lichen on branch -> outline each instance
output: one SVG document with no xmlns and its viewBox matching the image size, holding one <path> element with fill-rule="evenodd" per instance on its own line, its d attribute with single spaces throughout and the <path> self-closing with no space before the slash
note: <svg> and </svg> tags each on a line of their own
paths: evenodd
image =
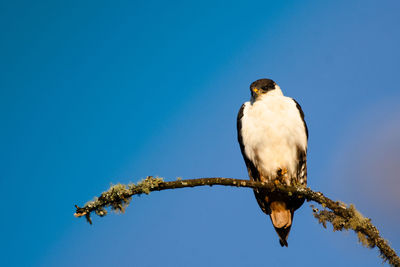
<svg viewBox="0 0 400 267">
<path fill-rule="evenodd" d="M 75 205 L 76 209 L 75 216 L 80 217 L 85 216 L 88 222 L 92 224 L 90 214 L 94 212 L 101 217 L 107 215 L 107 207 L 116 212 L 124 212 L 126 207 L 129 205 L 134 195 L 147 194 L 153 191 L 157 191 L 189 187 L 221 185 L 226 186 L 244 187 L 262 189 L 265 193 L 277 192 L 291 196 L 303 198 L 320 204 L 323 208 L 321 211 L 313 206 L 313 216 L 326 228 L 328 222 L 332 224 L 334 231 L 351 230 L 355 231 L 361 244 L 370 248 L 378 247 L 383 260 L 388 262 L 393 266 L 400 266 L 400 260 L 395 251 L 391 248 L 386 240 L 381 237 L 377 228 L 372 224 L 370 219 L 363 216 L 360 212 L 355 209 L 354 205 L 348 205 L 338 201 L 334 201 L 326 197 L 320 192 L 316 192 L 307 187 L 301 186 L 287 186 L 280 183 L 276 183 L 272 182 L 268 183 L 247 180 L 228 178 L 203 178 L 182 180 L 180 178 L 176 181 L 165 182 L 162 178 L 149 176 L 136 184 L 131 183 L 127 185 L 119 184 L 111 186 L 110 188 L 92 201 L 88 202 L 82 207 Z"/>
<path fill-rule="evenodd" d="M 94 200 L 88 202 L 81 208 L 75 205 L 76 209 L 75 217 L 80 217 L 85 216 L 88 222 L 92 225 L 92 221 L 90 216 L 91 212 L 95 212 L 98 216 L 102 217 L 108 214 L 106 208 L 110 207 L 112 211 L 123 213 L 125 209 L 130 203 L 133 195 L 139 195 L 143 193 L 148 194 L 161 183 L 164 181 L 162 178 L 156 178 L 149 176 L 147 178 L 142 180 L 136 184 L 131 183 L 127 185 L 119 184 L 113 185 L 106 191 L 102 193 L 99 197 L 95 197 Z"/>
</svg>

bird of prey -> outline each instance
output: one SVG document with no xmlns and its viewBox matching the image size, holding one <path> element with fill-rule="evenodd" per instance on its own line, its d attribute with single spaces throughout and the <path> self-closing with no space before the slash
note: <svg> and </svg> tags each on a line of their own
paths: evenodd
<svg viewBox="0 0 400 267">
<path fill-rule="evenodd" d="M 284 96 L 280 88 L 272 79 L 260 79 L 250 84 L 251 97 L 250 101 L 243 104 L 238 112 L 237 123 L 238 139 L 243 157 L 251 180 L 266 182 L 277 182 L 288 185 L 307 185 L 307 168 L 306 163 L 308 132 L 307 126 L 304 120 L 304 114 L 300 106 L 294 99 Z M 273 193 L 268 194 L 262 190 L 255 189 L 254 193 L 258 203 L 263 212 L 269 215 L 273 225 L 278 235 L 281 246 L 288 246 L 287 240 L 293 220 L 294 212 L 304 203 L 304 198 Z"/>
</svg>

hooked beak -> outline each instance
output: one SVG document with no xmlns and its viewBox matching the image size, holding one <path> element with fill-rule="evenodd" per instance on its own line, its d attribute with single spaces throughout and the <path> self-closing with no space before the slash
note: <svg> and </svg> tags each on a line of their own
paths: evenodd
<svg viewBox="0 0 400 267">
<path fill-rule="evenodd" d="M 255 99 L 260 93 L 260 89 L 257 88 L 253 88 L 252 91 L 252 95 Z"/>
</svg>

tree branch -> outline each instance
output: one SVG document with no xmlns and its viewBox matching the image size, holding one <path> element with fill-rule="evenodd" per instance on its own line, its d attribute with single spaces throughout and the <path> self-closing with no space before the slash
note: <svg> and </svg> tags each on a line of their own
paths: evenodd
<svg viewBox="0 0 400 267">
<path fill-rule="evenodd" d="M 108 207 L 117 212 L 123 212 L 128 205 L 134 195 L 147 194 L 153 191 L 158 191 L 189 187 L 221 185 L 228 186 L 244 187 L 261 189 L 268 193 L 277 192 L 291 196 L 302 198 L 321 204 L 324 209 L 320 211 L 312 205 L 314 216 L 326 229 L 326 222 L 330 222 L 333 226 L 334 231 L 351 229 L 357 233 L 360 242 L 365 246 L 371 248 L 376 246 L 379 248 L 381 257 L 384 261 L 388 261 L 392 266 L 400 266 L 400 260 L 395 251 L 391 248 L 386 240 L 381 237 L 377 228 L 372 224 L 370 219 L 364 217 L 355 209 L 354 205 L 347 205 L 341 202 L 334 201 L 326 197 L 320 192 L 316 192 L 307 187 L 299 186 L 288 186 L 277 183 L 266 183 L 247 180 L 224 178 L 204 178 L 183 180 L 179 179 L 176 181 L 166 182 L 161 178 L 155 178 L 150 176 L 136 184 L 123 185 L 119 184 L 112 186 L 108 191 L 104 192 L 96 199 L 85 204 L 82 208 L 75 205 L 76 209 L 75 216 L 80 217 L 85 216 L 88 222 L 92 223 L 90 215 L 93 212 L 100 216 L 105 216 L 107 212 L 106 208 Z"/>
</svg>

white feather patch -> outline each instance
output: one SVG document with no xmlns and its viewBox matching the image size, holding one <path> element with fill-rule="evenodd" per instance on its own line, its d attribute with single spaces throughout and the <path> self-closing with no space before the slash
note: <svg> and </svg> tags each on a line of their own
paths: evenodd
<svg viewBox="0 0 400 267">
<path fill-rule="evenodd" d="M 246 102 L 243 112 L 242 123 L 242 137 L 246 155 L 254 164 L 260 172 L 261 176 L 267 179 L 271 179 L 275 178 L 279 169 L 287 168 L 289 177 L 295 177 L 297 168 L 298 159 L 297 148 L 307 150 L 307 139 L 305 127 L 299 112 L 293 99 L 283 96 L 280 89 L 277 88 L 253 102 Z M 288 179 L 287 184 L 291 183 Z"/>
</svg>

